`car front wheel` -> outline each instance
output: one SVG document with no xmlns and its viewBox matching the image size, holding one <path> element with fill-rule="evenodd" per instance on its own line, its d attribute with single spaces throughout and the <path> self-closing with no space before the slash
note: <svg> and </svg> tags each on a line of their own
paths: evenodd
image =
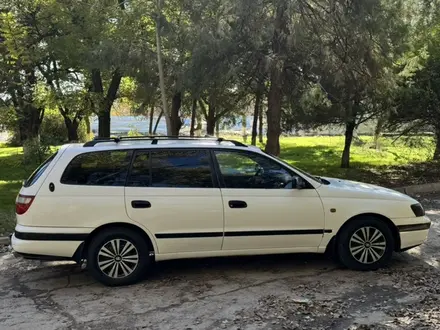
<svg viewBox="0 0 440 330">
<path fill-rule="evenodd" d="M 383 267 L 387 265 L 391 259 L 394 248 L 394 240 L 392 232 L 386 223 L 379 219 L 372 217 L 363 217 L 353 220 L 344 227 L 338 238 L 338 244 L 337 249 L 339 258 L 342 264 L 348 268 L 356 270 L 375 270 Z"/>
</svg>

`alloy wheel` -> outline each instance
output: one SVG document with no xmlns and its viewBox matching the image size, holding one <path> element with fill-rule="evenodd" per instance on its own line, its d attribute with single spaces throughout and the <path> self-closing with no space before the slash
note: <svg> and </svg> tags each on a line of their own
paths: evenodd
<svg viewBox="0 0 440 330">
<path fill-rule="evenodd" d="M 371 264 L 376 262 L 381 259 L 385 252 L 387 243 L 384 235 L 379 229 L 372 227 L 363 227 L 354 232 L 349 241 L 349 246 L 350 252 L 354 259 L 363 264 Z"/>
<path fill-rule="evenodd" d="M 111 278 L 123 278 L 132 274 L 139 264 L 139 254 L 134 244 L 124 239 L 112 239 L 103 245 L 100 249 L 98 255 L 98 266 L 102 273 Z"/>
</svg>

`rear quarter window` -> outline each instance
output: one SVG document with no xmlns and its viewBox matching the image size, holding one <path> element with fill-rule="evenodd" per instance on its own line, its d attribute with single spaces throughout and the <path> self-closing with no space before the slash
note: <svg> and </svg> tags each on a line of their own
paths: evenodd
<svg viewBox="0 0 440 330">
<path fill-rule="evenodd" d="M 37 168 L 24 183 L 24 187 L 29 187 L 31 186 L 39 179 L 49 166 L 52 161 L 56 156 L 58 152 L 55 152 L 53 155 L 48 158 L 39 166 Z"/>
<path fill-rule="evenodd" d="M 103 151 L 86 153 L 76 156 L 67 166 L 61 178 L 61 184 L 78 185 L 103 186 L 124 186 L 132 156 L 132 151 L 111 150 L 113 151 Z"/>
</svg>

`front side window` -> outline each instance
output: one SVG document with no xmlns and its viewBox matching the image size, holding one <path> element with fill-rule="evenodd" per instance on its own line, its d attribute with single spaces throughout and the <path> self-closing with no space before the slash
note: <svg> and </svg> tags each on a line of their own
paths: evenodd
<svg viewBox="0 0 440 330">
<path fill-rule="evenodd" d="M 223 179 L 226 188 L 247 189 L 280 189 L 292 187 L 292 173 L 276 162 L 266 157 L 255 154 L 238 152 L 224 151 L 216 151 L 215 154 Z"/>
<path fill-rule="evenodd" d="M 65 184 L 78 185 L 109 186 L 124 186 L 133 151 L 125 151 L 113 150 L 111 151 L 105 151 L 86 153 L 76 156 L 69 164 L 65 170 L 61 178 L 61 183 Z"/>
<path fill-rule="evenodd" d="M 209 153 L 204 150 L 163 150 L 159 151 L 151 151 L 150 155 L 151 159 L 151 187 L 193 188 L 212 188 L 213 184 Z"/>
</svg>

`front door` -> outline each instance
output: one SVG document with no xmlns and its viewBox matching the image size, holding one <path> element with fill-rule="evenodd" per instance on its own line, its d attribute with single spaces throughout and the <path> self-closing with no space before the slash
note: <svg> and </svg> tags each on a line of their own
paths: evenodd
<svg viewBox="0 0 440 330">
<path fill-rule="evenodd" d="M 211 251 L 221 250 L 223 235 L 223 207 L 220 190 L 216 179 L 214 180 L 210 155 L 207 150 L 195 149 L 170 149 L 165 150 L 139 151 L 135 153 L 132 167 L 130 171 L 125 190 L 126 209 L 129 217 L 142 224 L 154 235 L 160 254 Z"/>
<path fill-rule="evenodd" d="M 225 235 L 223 245 L 223 250 L 272 249 L 292 248 L 307 249 L 317 248 L 322 240 L 324 228 L 324 213 L 322 203 L 317 192 L 311 185 L 301 189 L 292 189 L 293 183 L 292 179 L 298 175 L 294 171 L 267 157 L 258 153 L 232 150 L 214 151 L 221 177 L 225 222 Z"/>
</svg>

